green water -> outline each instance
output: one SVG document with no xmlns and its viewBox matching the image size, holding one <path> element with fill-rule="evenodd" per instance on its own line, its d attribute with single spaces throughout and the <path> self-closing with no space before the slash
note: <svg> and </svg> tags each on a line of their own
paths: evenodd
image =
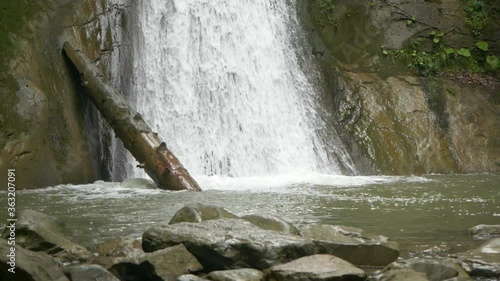
<svg viewBox="0 0 500 281">
<path fill-rule="evenodd" d="M 370 232 L 387 236 L 400 243 L 403 256 L 410 256 L 431 248 L 450 253 L 476 247 L 484 241 L 475 241 L 469 237 L 467 229 L 478 224 L 500 224 L 500 175 L 475 175 L 408 177 L 354 177 L 313 175 L 303 178 L 289 179 L 282 177 L 235 179 L 213 178 L 197 178 L 206 191 L 200 193 L 186 192 L 172 192 L 156 189 L 154 185 L 144 180 L 132 180 L 121 184 L 98 182 L 90 185 L 72 186 L 61 186 L 32 191 L 17 191 L 17 209 L 29 208 L 54 216 L 67 223 L 72 239 L 89 246 L 112 237 L 127 236 L 140 237 L 144 230 L 156 224 L 167 223 L 175 212 L 186 204 L 197 202 L 222 206 L 236 214 L 265 213 L 277 215 L 298 225 L 312 223 L 336 224 L 360 227 Z M 1 212 L 0 222 L 6 222 L 6 208 Z M 6 206 L 6 196 L 2 193 L 0 206 Z"/>
</svg>

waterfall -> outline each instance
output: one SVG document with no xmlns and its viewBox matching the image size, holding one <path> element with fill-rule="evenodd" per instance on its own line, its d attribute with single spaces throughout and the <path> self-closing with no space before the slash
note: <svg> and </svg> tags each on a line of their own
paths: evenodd
<svg viewBox="0 0 500 281">
<path fill-rule="evenodd" d="M 134 68 L 131 103 L 193 175 L 220 175 L 236 177 L 248 176 L 319 173 L 340 174 L 340 162 L 332 160 L 332 153 L 352 167 L 351 160 L 338 140 L 323 140 L 319 133 L 325 126 L 315 109 L 315 98 L 317 91 L 300 66 L 294 42 L 300 29 L 293 1 L 281 0 L 151 0 L 138 2 L 137 32 L 133 46 Z M 134 161 L 130 159 L 129 176 L 138 176 L 138 170 L 132 170 Z"/>
</svg>

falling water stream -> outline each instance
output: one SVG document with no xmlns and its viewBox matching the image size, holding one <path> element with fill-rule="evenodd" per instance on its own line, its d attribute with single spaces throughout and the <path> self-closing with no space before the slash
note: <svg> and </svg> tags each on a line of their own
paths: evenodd
<svg viewBox="0 0 500 281">
<path fill-rule="evenodd" d="M 325 125 L 315 110 L 316 88 L 307 77 L 315 73 L 304 73 L 299 64 L 298 53 L 294 43 L 301 35 L 294 5 L 285 0 L 152 0 L 139 3 L 138 35 L 134 43 L 134 72 L 135 85 L 132 103 L 193 175 L 222 175 L 231 177 L 318 173 L 339 174 L 342 166 L 354 171 L 352 161 L 340 142 L 334 138 L 324 142 L 318 133 Z M 129 176 L 141 176 L 135 169 Z"/>
</svg>

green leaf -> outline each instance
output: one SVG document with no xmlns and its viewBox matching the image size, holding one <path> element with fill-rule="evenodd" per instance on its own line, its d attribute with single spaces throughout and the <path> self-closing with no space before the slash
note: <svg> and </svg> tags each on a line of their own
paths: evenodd
<svg viewBox="0 0 500 281">
<path fill-rule="evenodd" d="M 458 50 L 457 53 L 462 56 L 466 57 L 470 57 L 471 55 L 470 51 L 468 49 L 462 48 Z"/>
<path fill-rule="evenodd" d="M 488 51 L 489 47 L 489 44 L 487 42 L 483 41 L 478 41 L 476 44 L 476 45 L 480 50 L 484 51 Z"/>
<path fill-rule="evenodd" d="M 436 37 L 436 38 L 433 39 L 433 42 L 437 44 L 438 43 L 440 42 L 440 39 Z"/>
<path fill-rule="evenodd" d="M 387 50 L 383 50 L 383 54 L 386 55 L 390 54 L 389 53 L 389 51 Z"/>
<path fill-rule="evenodd" d="M 447 55 L 449 55 L 455 53 L 455 49 L 453 48 L 446 48 L 445 51 Z"/>
<path fill-rule="evenodd" d="M 491 66 L 491 68 L 495 70 L 495 69 L 500 68 L 500 60 L 497 56 L 491 55 L 492 56 L 487 56 L 486 60 L 487 64 Z"/>
<path fill-rule="evenodd" d="M 444 36 L 444 32 L 441 32 L 436 35 L 439 37 L 443 37 Z"/>
</svg>

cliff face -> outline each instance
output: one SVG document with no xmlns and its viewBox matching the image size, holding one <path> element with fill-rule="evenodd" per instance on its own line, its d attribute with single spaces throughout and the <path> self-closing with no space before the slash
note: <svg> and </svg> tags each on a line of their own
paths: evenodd
<svg viewBox="0 0 500 281">
<path fill-rule="evenodd" d="M 455 81 L 443 78 L 417 76 L 405 65 L 385 59 L 383 50 L 398 50 L 406 48 L 417 39 L 435 49 L 438 43 L 449 49 L 467 48 L 474 51 L 477 40 L 485 40 L 489 46 L 489 54 L 500 54 L 499 1 L 488 2 L 488 13 L 480 32 L 465 21 L 471 1 L 429 1 L 373 0 L 369 1 L 315 0 L 302 1 L 299 10 L 303 14 L 305 28 L 310 32 L 311 51 L 321 66 L 325 91 L 323 99 L 336 115 L 332 123 L 336 124 L 360 162 L 374 169 L 364 168 L 366 172 L 398 175 L 405 174 L 441 173 L 500 172 L 500 90 L 498 76 L 491 76 L 467 83 L 467 75 L 453 74 Z M 451 59 L 462 59 L 457 55 Z"/>
<path fill-rule="evenodd" d="M 101 122 L 82 91 L 76 72 L 61 53 L 62 44 L 67 41 L 81 48 L 116 84 L 120 84 L 119 77 L 111 77 L 112 69 L 118 67 L 117 63 L 121 52 L 121 41 L 120 30 L 124 5 L 105 0 L 89 1 L 50 0 L 46 1 L 29 1 L 5 0 L 0 4 L 1 22 L 2 29 L 0 35 L 0 98 L 2 102 L 0 106 L 0 170 L 17 169 L 16 185 L 19 189 L 42 187 L 64 183 L 87 183 L 106 176 L 106 167 L 100 159 L 105 159 L 110 152 L 100 145 L 109 140 L 108 131 Z M 1 172 L 0 182 L 6 182 L 6 172 Z"/>
</svg>

